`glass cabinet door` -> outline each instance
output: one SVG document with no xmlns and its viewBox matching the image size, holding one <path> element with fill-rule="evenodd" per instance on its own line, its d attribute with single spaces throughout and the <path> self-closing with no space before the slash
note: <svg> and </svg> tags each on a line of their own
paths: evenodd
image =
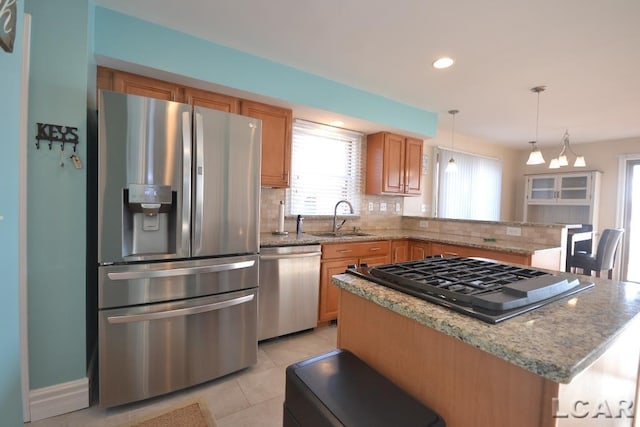
<svg viewBox="0 0 640 427">
<path fill-rule="evenodd" d="M 559 184 L 559 200 L 566 202 L 583 202 L 589 199 L 590 175 L 569 175 L 567 176 L 561 176 Z"/>
<path fill-rule="evenodd" d="M 551 176 L 547 176 L 543 177 L 530 177 L 529 196 L 529 200 L 545 201 L 549 201 L 554 200 L 556 195 L 555 182 L 556 182 L 555 177 Z"/>
</svg>

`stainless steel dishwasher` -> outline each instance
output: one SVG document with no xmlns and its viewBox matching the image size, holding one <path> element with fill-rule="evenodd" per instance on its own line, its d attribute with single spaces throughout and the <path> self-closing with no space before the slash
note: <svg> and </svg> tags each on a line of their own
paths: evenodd
<svg viewBox="0 0 640 427">
<path fill-rule="evenodd" d="M 258 315 L 258 340 L 262 340 L 317 327 L 321 249 L 321 245 L 305 245 L 303 246 L 292 246 L 261 248 L 260 253 L 260 277 Z"/>
</svg>

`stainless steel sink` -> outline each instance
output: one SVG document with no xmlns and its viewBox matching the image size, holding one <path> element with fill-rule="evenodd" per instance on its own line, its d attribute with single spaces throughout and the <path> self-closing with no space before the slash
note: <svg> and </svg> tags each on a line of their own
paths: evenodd
<svg viewBox="0 0 640 427">
<path fill-rule="evenodd" d="M 321 232 L 317 233 L 307 233 L 314 236 L 319 237 L 331 237 L 335 238 L 344 237 L 369 236 L 371 236 L 371 234 L 360 232 L 336 232 L 338 233 L 330 232 Z"/>
</svg>

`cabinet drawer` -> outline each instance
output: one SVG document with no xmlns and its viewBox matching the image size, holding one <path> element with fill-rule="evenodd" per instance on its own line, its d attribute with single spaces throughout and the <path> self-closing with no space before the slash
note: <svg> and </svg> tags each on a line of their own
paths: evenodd
<svg viewBox="0 0 640 427">
<path fill-rule="evenodd" d="M 322 245 L 322 259 L 331 259 L 351 257 L 384 256 L 388 255 L 390 251 L 390 245 L 389 241 L 373 241 L 371 242 L 343 243 L 335 244 L 326 244 Z"/>
</svg>

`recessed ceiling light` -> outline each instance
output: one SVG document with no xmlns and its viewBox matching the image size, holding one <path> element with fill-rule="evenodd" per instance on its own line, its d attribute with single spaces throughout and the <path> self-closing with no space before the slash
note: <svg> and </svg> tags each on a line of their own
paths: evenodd
<svg viewBox="0 0 640 427">
<path fill-rule="evenodd" d="M 447 68 L 453 65 L 454 61 L 452 58 L 446 57 L 442 57 L 433 62 L 433 67 L 437 69 L 442 69 Z"/>
<path fill-rule="evenodd" d="M 339 120 L 333 120 L 335 121 L 331 121 L 330 124 L 331 126 L 338 127 L 344 126 L 344 122 Z"/>
</svg>

